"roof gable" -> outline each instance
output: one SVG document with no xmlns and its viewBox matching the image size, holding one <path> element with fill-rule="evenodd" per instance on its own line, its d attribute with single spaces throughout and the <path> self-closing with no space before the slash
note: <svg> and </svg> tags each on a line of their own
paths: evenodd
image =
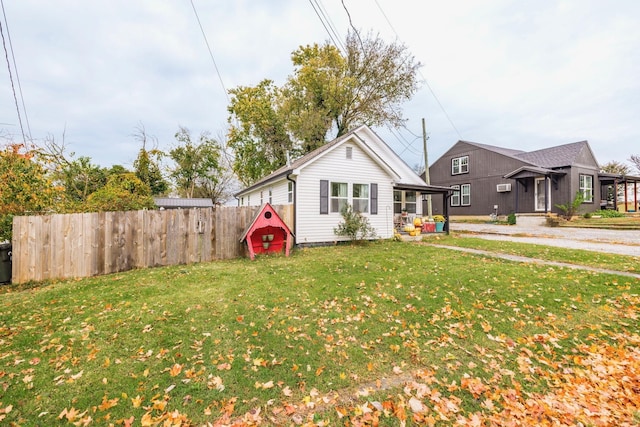
<svg viewBox="0 0 640 427">
<path fill-rule="evenodd" d="M 519 162 L 523 162 L 525 161 L 517 156 L 525 152 L 521 150 L 510 149 L 471 141 L 459 140 L 429 167 L 433 167 L 442 162 L 449 163 L 451 157 L 455 156 L 468 154 L 470 150 L 478 149 L 517 160 Z"/>
<path fill-rule="evenodd" d="M 239 240 L 242 242 L 246 239 L 248 234 L 257 227 L 265 227 L 270 226 L 282 228 L 286 233 L 292 234 L 292 232 L 284 221 L 278 214 L 271 204 L 265 203 L 255 214 L 250 224 L 246 227 Z"/>
<path fill-rule="evenodd" d="M 585 150 L 591 151 L 587 141 L 581 141 L 529 152 L 526 152 L 516 155 L 518 158 L 544 168 L 556 168 L 570 166 L 576 164 Z M 594 162 L 596 161 L 592 153 L 589 153 Z"/>
<path fill-rule="evenodd" d="M 379 137 L 367 125 L 363 125 L 333 140 L 295 160 L 288 165 L 282 167 L 248 187 L 237 193 L 236 196 L 252 191 L 274 181 L 282 179 L 291 174 L 299 173 L 307 166 L 319 160 L 329 152 L 348 142 L 356 144 L 364 151 L 384 170 L 396 181 L 407 184 L 424 185 L 424 181 Z"/>
</svg>

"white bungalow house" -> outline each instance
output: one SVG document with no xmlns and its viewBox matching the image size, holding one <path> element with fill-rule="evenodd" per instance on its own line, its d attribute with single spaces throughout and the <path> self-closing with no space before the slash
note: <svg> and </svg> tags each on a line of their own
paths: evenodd
<svg viewBox="0 0 640 427">
<path fill-rule="evenodd" d="M 333 242 L 345 239 L 335 235 L 334 230 L 342 220 L 341 209 L 347 203 L 367 217 L 378 238 L 392 238 L 402 210 L 406 210 L 410 217 L 422 215 L 422 194 L 439 194 L 445 199 L 450 194 L 451 188 L 428 185 L 375 133 L 368 127 L 363 125 L 286 165 L 236 194 L 239 206 L 255 206 L 269 202 L 273 205 L 284 204 L 294 204 L 294 219 L 293 230 L 296 245 L 307 245 Z"/>
</svg>

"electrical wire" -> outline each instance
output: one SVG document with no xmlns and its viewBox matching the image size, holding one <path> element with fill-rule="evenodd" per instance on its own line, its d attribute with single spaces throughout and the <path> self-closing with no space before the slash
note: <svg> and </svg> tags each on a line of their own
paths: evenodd
<svg viewBox="0 0 640 427">
<path fill-rule="evenodd" d="M 335 27 L 335 26 L 321 0 L 314 0 L 319 7 L 328 25 L 332 32 L 335 36 L 338 43 L 342 51 L 346 52 L 346 49 Z"/>
<path fill-rule="evenodd" d="M 464 139 L 446 110 L 435 93 L 433 89 L 424 75 L 420 69 L 418 71 L 420 75 L 425 83 L 429 91 L 437 103 L 439 107 L 458 136 L 460 140 Z M 394 33 L 399 40 L 401 40 L 397 32 L 379 3 L 378 0 L 375 0 L 376 5 Z"/>
<path fill-rule="evenodd" d="M 225 95 L 228 103 L 230 103 L 230 98 L 225 86 L 220 72 L 216 62 L 205 32 L 201 23 L 198 13 L 194 4 L 193 0 L 190 0 L 195 16 L 202 34 L 208 51 L 216 72 Z"/>
<path fill-rule="evenodd" d="M 346 52 L 346 50 L 342 44 L 339 38 L 336 33 L 335 39 L 331 29 L 327 26 L 329 25 L 321 15 L 324 15 L 320 9 L 320 5 L 318 4 L 316 0 L 309 0 L 310 3 L 315 12 L 329 36 L 333 44 L 342 52 Z"/>
<path fill-rule="evenodd" d="M 415 155 L 422 155 L 422 151 L 417 150 L 411 145 L 420 137 L 416 137 L 411 143 L 400 133 L 396 130 L 391 127 L 386 128 L 404 148 L 402 152 L 398 154 L 401 155 L 408 151 Z"/>
<path fill-rule="evenodd" d="M 32 136 L 25 103 L 20 81 L 17 65 L 15 58 L 14 51 L 11 38 L 7 19 L 3 0 L 0 0 L 0 3 L 2 7 L 3 16 L 6 30 L 7 34 L 7 38 L 9 45 L 13 62 L 13 67 L 15 72 L 16 80 L 24 114 L 26 124 L 27 128 L 27 133 L 30 139 L 32 139 Z"/>
<path fill-rule="evenodd" d="M 22 137 L 24 144 L 26 144 L 26 138 L 23 125 L 19 106 L 15 88 L 11 66 L 5 40 L 4 32 L 2 23 L 0 20 L 0 33 L 5 54 L 9 76 L 13 94 L 14 99 L 19 123 L 21 129 Z"/>
</svg>

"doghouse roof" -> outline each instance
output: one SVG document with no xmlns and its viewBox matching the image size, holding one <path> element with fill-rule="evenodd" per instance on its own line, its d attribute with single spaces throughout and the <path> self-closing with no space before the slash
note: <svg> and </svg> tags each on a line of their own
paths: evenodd
<svg viewBox="0 0 640 427">
<path fill-rule="evenodd" d="M 293 235 L 293 234 L 287 225 L 277 213 L 273 207 L 269 203 L 265 203 L 256 214 L 251 222 L 240 237 L 241 242 L 245 240 L 250 233 L 259 228 L 270 226 L 283 228 L 286 233 Z"/>
</svg>

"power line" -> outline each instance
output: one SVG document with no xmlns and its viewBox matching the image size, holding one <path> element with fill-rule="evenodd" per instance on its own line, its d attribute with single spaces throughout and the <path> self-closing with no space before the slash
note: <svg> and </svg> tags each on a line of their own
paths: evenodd
<svg viewBox="0 0 640 427">
<path fill-rule="evenodd" d="M 14 51 L 11 38 L 7 19 L 3 0 L 0 0 L 1 5 L 7 34 L 7 39 L 9 43 L 9 47 L 11 52 L 11 56 L 13 61 L 13 65 L 16 77 L 16 80 L 19 92 L 23 110 L 28 133 L 29 139 L 32 139 L 32 136 L 25 103 L 20 81 L 17 65 L 15 58 Z"/>
<path fill-rule="evenodd" d="M 332 20 L 331 19 L 327 10 L 324 6 L 321 0 L 314 0 L 319 7 L 321 11 L 324 16 L 329 27 L 335 36 L 338 43 L 344 52 L 346 52 L 346 49 L 338 32 Z"/>
<path fill-rule="evenodd" d="M 23 141 L 26 145 L 26 138 L 23 125 L 19 106 L 12 74 L 11 70 L 11 66 L 7 49 L 5 39 L 2 23 L 0 20 L 0 33 L 2 40 L 9 76 L 13 94 L 19 123 L 21 130 Z M 2 2 L 3 13 L 4 11 L 4 6 Z"/>
<path fill-rule="evenodd" d="M 192 7 L 200 29 L 202 34 L 207 48 L 214 67 L 219 79 L 220 83 L 222 87 L 228 103 L 230 103 L 230 99 L 222 78 L 222 77 L 217 65 L 206 35 L 200 20 L 198 13 L 194 4 L 193 0 L 190 0 Z"/>
<path fill-rule="evenodd" d="M 428 81 L 420 69 L 417 70 L 424 81 L 429 91 L 434 98 L 440 108 L 456 133 L 461 140 L 463 139 L 460 133 L 446 110 L 435 93 Z M 389 19 L 379 3 L 378 0 L 375 0 L 376 5 L 394 33 L 400 41 L 400 38 L 394 27 L 391 23 Z"/>
<path fill-rule="evenodd" d="M 412 145 L 415 141 L 420 138 L 416 137 L 411 143 L 400 133 L 395 130 L 391 127 L 386 128 L 404 148 L 402 152 L 398 154 L 401 155 L 407 151 L 409 151 L 415 155 L 421 155 L 422 153 L 416 150 Z"/>
<path fill-rule="evenodd" d="M 322 11 L 320 6 L 316 0 L 309 0 L 309 1 L 317 16 L 320 19 L 321 23 L 325 29 L 333 43 L 340 51 L 341 47 L 343 52 L 346 52 L 346 50 L 342 44 L 340 39 L 337 34 L 335 34 L 335 30 L 332 32 L 333 29 L 329 23 L 324 21 L 327 20 L 326 16 Z M 334 34 L 336 35 L 334 39 Z"/>
</svg>

